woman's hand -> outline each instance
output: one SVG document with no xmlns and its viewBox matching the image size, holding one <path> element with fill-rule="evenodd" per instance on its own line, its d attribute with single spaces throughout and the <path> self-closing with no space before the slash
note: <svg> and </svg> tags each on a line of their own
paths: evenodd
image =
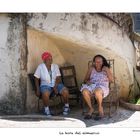
<svg viewBox="0 0 140 140">
<path fill-rule="evenodd" d="M 102 71 L 108 72 L 109 70 L 109 68 L 105 66 L 103 66 Z"/>
<path fill-rule="evenodd" d="M 91 85 L 92 83 L 88 80 L 86 83 L 87 85 Z"/>
<path fill-rule="evenodd" d="M 104 70 L 107 74 L 109 81 L 112 82 L 114 81 L 114 79 L 110 70 L 108 67 L 104 66 L 102 69 L 103 72 Z"/>
</svg>

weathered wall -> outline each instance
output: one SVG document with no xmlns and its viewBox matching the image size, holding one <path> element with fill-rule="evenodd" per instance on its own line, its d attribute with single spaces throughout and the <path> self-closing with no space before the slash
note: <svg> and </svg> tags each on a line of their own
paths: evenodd
<svg viewBox="0 0 140 140">
<path fill-rule="evenodd" d="M 87 68 L 87 64 L 88 60 L 92 58 L 94 55 L 99 53 L 104 55 L 106 57 L 115 59 L 116 76 L 120 87 L 120 96 L 127 96 L 129 91 L 129 87 L 133 82 L 133 66 L 135 66 L 135 50 L 127 33 L 119 26 L 112 21 L 99 14 L 28 14 L 28 25 L 32 27 L 41 31 L 45 32 L 48 36 L 57 46 L 67 63 L 75 64 L 79 83 L 82 82 L 84 76 Z"/>
<path fill-rule="evenodd" d="M 109 19 L 119 26 L 121 29 L 123 31 L 129 35 L 130 36 L 133 31 L 133 22 L 131 13 L 100 13 L 101 15 Z"/>
<path fill-rule="evenodd" d="M 26 48 L 26 30 L 25 19 L 24 15 L 16 14 L 7 14 L 9 15 L 0 14 L 0 32 L 1 32 L 0 36 L 1 40 L 0 47 L 0 94 L 0 114 L 20 114 L 24 113 L 25 100 L 26 96 L 26 59 L 27 61 L 26 53 L 27 55 Z"/>
</svg>

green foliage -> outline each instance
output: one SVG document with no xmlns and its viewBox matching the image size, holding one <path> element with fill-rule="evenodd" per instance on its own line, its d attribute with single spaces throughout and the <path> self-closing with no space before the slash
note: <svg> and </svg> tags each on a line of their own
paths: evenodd
<svg viewBox="0 0 140 140">
<path fill-rule="evenodd" d="M 140 98 L 139 98 L 136 103 L 138 105 L 140 105 Z"/>
<path fill-rule="evenodd" d="M 136 102 L 136 99 L 134 98 L 132 98 L 129 102 L 133 104 L 137 103 Z"/>
<path fill-rule="evenodd" d="M 132 83 L 129 87 L 129 92 L 128 96 L 129 100 L 129 103 L 136 104 L 140 104 L 140 98 L 137 98 L 138 95 L 140 95 L 140 87 L 138 80 L 136 78 L 135 71 L 134 67 L 133 69 L 134 83 Z M 139 90 L 139 92 L 136 92 L 136 88 L 138 88 Z"/>
</svg>

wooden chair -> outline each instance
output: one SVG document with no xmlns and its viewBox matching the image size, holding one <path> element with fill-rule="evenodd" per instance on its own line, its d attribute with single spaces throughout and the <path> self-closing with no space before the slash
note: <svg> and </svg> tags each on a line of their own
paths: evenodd
<svg viewBox="0 0 140 140">
<path fill-rule="evenodd" d="M 56 113 L 57 111 L 57 104 L 55 102 L 57 97 L 58 98 L 60 99 L 60 103 L 62 103 L 62 99 L 60 94 L 56 95 L 58 96 L 50 96 L 50 100 L 52 100 L 55 110 L 55 114 L 58 114 Z M 31 74 L 28 74 L 28 76 L 30 80 L 32 86 L 32 90 L 35 91 L 36 89 L 35 82 L 35 78 L 33 73 L 29 73 Z M 37 100 L 38 104 L 37 102 L 38 106 L 38 112 L 40 109 L 40 100 L 42 100 L 42 98 L 41 93 Z"/>
<path fill-rule="evenodd" d="M 103 99 L 103 106 L 104 104 L 108 105 L 109 109 L 108 113 L 109 117 L 113 117 L 112 116 L 118 109 L 119 104 L 118 89 L 115 79 L 115 61 L 114 59 L 110 59 L 106 61 L 110 64 L 110 68 L 112 72 L 114 78 L 114 82 L 113 83 L 109 83 L 109 87 L 110 91 L 109 95 Z M 88 68 L 92 66 L 93 66 L 93 61 L 89 61 L 88 64 Z M 82 105 L 84 109 L 84 107 L 86 105 Z M 114 110 L 112 109 L 115 108 Z M 94 102 L 96 102 L 95 100 Z"/>
<path fill-rule="evenodd" d="M 79 88 L 77 82 L 76 75 L 76 71 L 74 65 L 70 65 L 72 66 L 68 66 L 60 67 L 61 76 L 63 84 L 67 87 L 69 91 L 70 97 L 69 99 L 72 100 L 76 100 L 78 104 L 79 100 L 79 95 L 80 93 Z"/>
</svg>

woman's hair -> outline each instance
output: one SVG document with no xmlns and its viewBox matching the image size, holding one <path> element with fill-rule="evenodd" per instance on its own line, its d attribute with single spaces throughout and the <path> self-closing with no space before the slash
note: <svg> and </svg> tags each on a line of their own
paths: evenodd
<svg viewBox="0 0 140 140">
<path fill-rule="evenodd" d="M 103 62 L 102 69 L 104 65 L 105 66 L 109 68 L 110 68 L 110 64 L 109 64 L 104 56 L 97 54 L 99 55 L 96 55 L 93 59 L 93 63 L 94 63 L 96 58 L 98 57 L 102 58 Z"/>
</svg>

